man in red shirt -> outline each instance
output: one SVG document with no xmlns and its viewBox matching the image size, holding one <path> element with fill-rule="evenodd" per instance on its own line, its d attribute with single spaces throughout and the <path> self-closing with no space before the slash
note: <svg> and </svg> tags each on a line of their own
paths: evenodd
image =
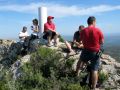
<svg viewBox="0 0 120 90">
<path fill-rule="evenodd" d="M 54 17 L 50 16 L 48 16 L 47 19 L 47 21 L 44 25 L 44 30 L 45 36 L 42 38 L 46 37 L 47 41 L 48 39 L 48 44 L 46 45 L 51 46 L 50 44 L 52 39 L 54 38 L 54 45 L 57 46 L 57 37 L 55 24 L 53 23 L 52 19 L 54 19 Z"/>
<path fill-rule="evenodd" d="M 83 65 L 89 61 L 91 62 L 91 75 L 92 83 L 91 88 L 95 89 L 96 87 L 96 86 L 98 79 L 98 72 L 100 61 L 100 56 L 96 54 L 98 53 L 100 49 L 100 45 L 103 44 L 104 40 L 104 38 L 102 32 L 100 31 L 101 30 L 95 27 L 96 25 L 96 20 L 94 16 L 90 16 L 92 17 L 89 17 L 87 21 L 88 25 L 88 27 L 82 30 L 80 34 L 80 37 L 82 41 L 84 48 L 84 49 L 81 54 L 80 57 L 80 59 L 77 64 L 77 68 L 76 70 L 77 74 L 79 73 L 79 69 L 83 67 Z"/>
</svg>

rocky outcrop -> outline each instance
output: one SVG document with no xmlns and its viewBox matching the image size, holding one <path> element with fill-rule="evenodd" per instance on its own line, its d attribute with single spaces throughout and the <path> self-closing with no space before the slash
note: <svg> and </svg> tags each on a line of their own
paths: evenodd
<svg viewBox="0 0 120 90">
<path fill-rule="evenodd" d="M 22 55 L 19 59 L 15 56 L 18 56 L 21 51 L 22 47 L 23 46 L 19 43 L 14 42 L 16 41 L 8 40 L 0 40 L 0 63 L 1 61 L 0 67 L 0 71 L 2 71 L 3 67 L 10 66 L 10 71 L 14 72 L 13 73 L 13 78 L 16 79 L 22 74 L 20 70 L 20 68 L 24 63 L 29 62 L 30 58 L 30 55 L 26 55 L 22 57 Z M 103 54 L 101 58 L 102 64 L 102 68 L 101 72 L 102 71 L 108 75 L 108 80 L 103 83 L 100 88 L 102 90 L 106 89 L 104 88 L 109 88 L 113 90 L 119 90 L 120 88 L 120 63 L 119 63 L 114 59 L 110 56 L 105 54 Z M 76 69 L 76 65 L 79 59 L 80 54 L 81 54 L 80 52 L 72 56 L 68 56 L 67 52 L 65 52 L 65 49 L 66 47 L 64 43 L 59 43 L 58 47 L 53 47 L 55 46 L 49 47 L 49 48 L 54 49 L 58 51 L 56 52 L 62 54 L 61 61 L 63 57 L 64 58 L 70 58 L 74 59 L 74 63 L 72 67 L 74 71 Z M 32 42 L 31 47 L 34 47 L 35 44 L 37 48 L 38 46 L 39 45 L 35 43 L 38 43 L 38 41 L 37 39 L 36 41 Z M 46 45 L 42 45 L 42 47 L 44 47 L 48 48 Z"/>
<path fill-rule="evenodd" d="M 2 53 L 1 51 L 0 54 L 1 56 L 0 63 L 6 67 L 8 67 L 15 62 L 19 53 L 21 52 L 22 46 L 20 43 L 15 43 L 17 42 L 10 40 L 12 41 L 9 40 L 8 44 L 5 39 L 5 41 L 5 43 L 3 39 L 2 43 L 3 42 L 0 46 L 1 46 Z"/>
<path fill-rule="evenodd" d="M 101 56 L 101 64 L 102 62 L 101 67 L 101 71 L 108 76 L 108 79 L 100 86 L 100 90 L 110 89 L 111 90 L 120 90 L 120 63 L 118 63 L 115 59 L 108 55 L 104 54 Z M 63 58 L 66 58 L 67 56 L 67 53 L 63 52 L 63 50 L 61 49 L 66 48 L 65 44 L 64 43 L 60 43 L 59 46 L 60 47 L 51 47 L 49 48 L 56 49 L 59 53 L 60 51 L 63 55 Z M 76 68 L 77 63 L 79 59 L 79 57 L 81 53 L 82 52 L 79 53 L 72 56 L 67 57 L 69 58 L 71 58 L 75 60 L 73 66 L 72 67 L 74 71 Z M 44 47 L 46 47 L 45 45 Z"/>
<path fill-rule="evenodd" d="M 10 45 L 16 41 L 10 40 L 4 40 L 0 39 L 0 60 L 4 58 L 3 57 L 7 55 L 10 47 L 12 46 Z"/>
<path fill-rule="evenodd" d="M 119 70 L 120 66 L 120 63 L 119 63 L 114 59 L 110 56 L 108 55 L 104 55 L 106 54 L 102 55 L 102 60 L 101 58 L 102 64 L 102 69 L 107 75 L 108 73 L 108 79 L 102 86 L 102 88 L 109 88 L 113 90 L 119 90 L 120 88 L 120 81 L 119 83 L 120 79 L 120 74 Z"/>
<path fill-rule="evenodd" d="M 30 61 L 30 55 L 26 55 L 21 58 L 19 59 L 21 60 L 18 60 L 15 62 L 14 63 L 11 67 L 10 70 L 13 74 L 13 79 L 15 79 L 15 80 L 21 76 L 22 74 L 21 68 L 23 64 L 24 66 L 24 62 L 25 63 Z"/>
</svg>

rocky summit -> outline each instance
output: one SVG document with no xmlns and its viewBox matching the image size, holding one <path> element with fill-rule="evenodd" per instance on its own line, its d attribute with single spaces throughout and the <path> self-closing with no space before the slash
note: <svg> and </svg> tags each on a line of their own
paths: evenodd
<svg viewBox="0 0 120 90">
<path fill-rule="evenodd" d="M 1 38 L 0 43 L 0 72 L 5 72 L 9 73 L 9 71 L 12 71 L 12 76 L 13 80 L 15 80 L 22 75 L 21 69 L 20 69 L 25 63 L 30 62 L 31 58 L 31 54 L 35 52 L 36 51 L 29 53 L 29 52 L 25 55 L 24 56 L 20 55 L 22 49 L 22 45 L 21 44 L 16 42 L 12 40 L 2 40 Z M 107 78 L 102 84 L 99 88 L 99 90 L 120 90 L 120 63 L 118 63 L 115 59 L 108 55 L 104 54 L 101 57 L 101 63 L 102 61 L 101 68 L 101 72 L 103 72 L 107 77 Z M 81 52 L 78 53 L 74 55 L 68 55 L 68 53 L 63 50 L 67 48 L 64 43 L 60 42 L 58 46 L 59 47 L 48 47 L 45 45 L 43 45 L 39 44 L 39 47 L 36 48 L 42 47 L 51 49 L 52 50 L 56 50 L 57 52 L 57 53 L 61 54 L 61 59 L 57 62 L 63 61 L 61 60 L 65 60 L 65 58 L 73 59 L 74 61 L 74 63 L 72 65 L 72 70 L 74 71 L 76 69 L 76 65 L 79 59 L 79 55 L 80 57 Z M 1 74 L 0 76 L 1 81 L 2 79 L 2 75 L 4 75 L 0 73 Z M 34 45 L 33 43 L 32 46 Z"/>
</svg>

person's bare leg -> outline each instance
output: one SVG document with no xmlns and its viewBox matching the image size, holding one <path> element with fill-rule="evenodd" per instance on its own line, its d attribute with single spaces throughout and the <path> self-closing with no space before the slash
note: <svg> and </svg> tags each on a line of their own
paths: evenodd
<svg viewBox="0 0 120 90">
<path fill-rule="evenodd" d="M 47 37 L 48 43 L 49 46 L 51 42 L 51 37 L 49 36 Z"/>
<path fill-rule="evenodd" d="M 85 66 L 85 62 L 84 62 L 80 60 L 79 60 L 77 64 L 76 71 L 76 75 L 79 76 L 79 74 L 83 67 L 84 64 Z"/>
<path fill-rule="evenodd" d="M 70 52 L 73 51 L 70 44 L 66 41 L 65 42 L 65 43 L 67 47 L 67 50 L 68 48 Z"/>
<path fill-rule="evenodd" d="M 95 89 L 96 87 L 96 86 L 98 79 L 98 71 L 92 71 L 92 88 Z"/>
<path fill-rule="evenodd" d="M 71 44 L 66 41 L 65 42 L 65 43 L 67 47 L 67 49 L 71 52 L 67 54 L 70 55 L 68 56 L 75 55 L 76 54 L 73 49 L 72 50 Z"/>
<path fill-rule="evenodd" d="M 56 47 L 58 43 L 57 42 L 58 35 L 56 34 L 54 37 L 54 40 Z"/>
</svg>

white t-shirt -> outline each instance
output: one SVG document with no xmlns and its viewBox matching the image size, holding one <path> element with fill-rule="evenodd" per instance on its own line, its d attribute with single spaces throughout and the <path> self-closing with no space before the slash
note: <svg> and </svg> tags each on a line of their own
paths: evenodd
<svg viewBox="0 0 120 90">
<path fill-rule="evenodd" d="M 38 36 L 39 32 L 39 28 L 39 26 L 33 26 L 35 25 L 31 26 L 31 30 L 33 31 L 32 33 L 33 35 Z M 38 32 L 36 32 L 33 30 L 37 30 Z"/>
<path fill-rule="evenodd" d="M 20 42 L 24 42 L 25 38 L 25 37 L 29 36 L 28 32 L 27 31 L 25 32 L 20 32 L 19 35 L 20 38 Z"/>
</svg>

